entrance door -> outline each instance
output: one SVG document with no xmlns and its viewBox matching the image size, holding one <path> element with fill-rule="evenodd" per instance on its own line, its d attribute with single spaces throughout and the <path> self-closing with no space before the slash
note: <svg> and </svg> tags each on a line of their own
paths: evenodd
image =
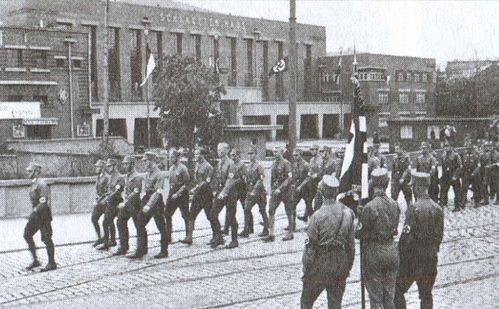
<svg viewBox="0 0 499 309">
<path fill-rule="evenodd" d="M 51 127 L 47 125 L 30 125 L 25 127 L 27 127 L 27 138 L 30 139 L 51 139 Z"/>
</svg>

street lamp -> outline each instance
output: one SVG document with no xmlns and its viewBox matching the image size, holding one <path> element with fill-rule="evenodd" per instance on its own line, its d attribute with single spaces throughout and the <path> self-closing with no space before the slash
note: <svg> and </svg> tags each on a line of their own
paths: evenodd
<svg viewBox="0 0 499 309">
<path fill-rule="evenodd" d="M 146 109 L 147 127 L 147 149 L 151 148 L 150 147 L 150 116 L 149 95 L 149 83 L 150 82 L 146 81 L 145 88 Z M 141 21 L 144 27 L 144 33 L 145 51 L 146 60 L 145 58 L 146 67 L 145 65 L 146 70 L 144 71 L 146 75 L 147 73 L 147 61 L 148 63 L 147 54 L 148 35 L 149 33 L 150 21 L 148 17 L 143 17 Z"/>
<path fill-rule="evenodd" d="M 258 28 L 254 28 L 252 32 L 253 35 L 255 39 L 255 66 L 254 64 L 255 70 L 255 83 L 254 83 L 257 88 L 258 85 L 258 64 L 257 66 L 258 58 L 258 42 L 260 38 L 261 34 L 261 31 L 258 30 Z"/>
</svg>

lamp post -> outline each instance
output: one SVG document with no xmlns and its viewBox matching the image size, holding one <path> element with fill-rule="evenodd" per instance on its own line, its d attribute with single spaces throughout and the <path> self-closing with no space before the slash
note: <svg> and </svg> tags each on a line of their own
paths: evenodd
<svg viewBox="0 0 499 309">
<path fill-rule="evenodd" d="M 258 30 L 258 28 L 254 28 L 252 32 L 253 36 L 254 34 L 255 42 L 255 61 L 254 66 L 255 70 L 255 84 L 254 82 L 255 87 L 258 87 L 258 46 L 258 42 L 260 38 L 261 34 L 261 31 Z"/>
<path fill-rule="evenodd" d="M 144 86 L 145 86 L 145 92 L 146 108 L 147 130 L 147 149 L 151 148 L 150 147 L 150 115 L 149 94 L 149 88 L 150 90 L 149 83 L 150 85 L 149 80 L 147 80 Z M 148 35 L 149 33 L 150 21 L 147 17 L 143 17 L 142 22 L 144 26 L 144 30 L 145 54 L 146 57 L 145 62 L 146 64 L 144 73 L 147 74 L 147 65 L 148 61 L 147 56 Z"/>
</svg>

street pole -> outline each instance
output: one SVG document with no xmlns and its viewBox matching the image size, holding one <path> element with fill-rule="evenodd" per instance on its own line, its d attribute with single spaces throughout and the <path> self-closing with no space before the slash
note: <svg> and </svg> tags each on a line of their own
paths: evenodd
<svg viewBox="0 0 499 309">
<path fill-rule="evenodd" d="M 289 30 L 289 70 L 290 74 L 289 89 L 289 118 L 288 122 L 289 126 L 288 138 L 289 140 L 289 147 L 288 151 L 293 152 L 296 146 L 296 137 L 297 133 L 296 122 L 296 93 L 297 87 L 296 83 L 297 69 L 296 37 L 296 0 L 290 0 L 290 7 Z"/>
<path fill-rule="evenodd" d="M 108 85 L 109 80 L 108 75 L 108 35 L 109 13 L 109 0 L 106 0 L 106 3 L 104 13 L 104 38 L 103 62 L 102 77 L 103 81 L 102 86 L 102 93 L 101 98 L 104 109 L 103 118 L 103 140 L 104 144 L 107 148 L 109 137 L 109 108 Z M 95 70 L 98 68 L 92 68 Z"/>
<path fill-rule="evenodd" d="M 73 98 L 72 91 L 73 93 L 73 88 L 72 67 L 72 42 L 71 40 L 67 40 L 68 52 L 68 68 L 69 90 L 69 94 L 68 99 L 69 97 L 70 113 L 71 138 L 73 139 L 75 138 L 74 121 L 74 113 Z"/>
<path fill-rule="evenodd" d="M 150 79 L 146 80 L 145 89 L 146 110 L 147 126 L 147 149 L 150 149 L 150 111 L 149 96 L 150 84 L 149 80 Z M 145 74 L 144 76 L 146 76 L 147 72 L 147 66 L 149 59 L 147 53 L 148 39 L 150 20 L 146 17 L 142 18 L 142 22 L 144 26 L 144 31 L 145 53 Z"/>
</svg>

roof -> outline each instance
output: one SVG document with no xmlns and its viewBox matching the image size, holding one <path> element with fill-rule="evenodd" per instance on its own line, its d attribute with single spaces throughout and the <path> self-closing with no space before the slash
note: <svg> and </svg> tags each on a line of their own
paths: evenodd
<svg viewBox="0 0 499 309">
<path fill-rule="evenodd" d="M 263 131 L 278 130 L 282 130 L 284 126 L 280 125 L 228 125 L 225 130 L 228 131 L 237 131 L 241 132 L 246 131 Z"/>
<path fill-rule="evenodd" d="M 160 0 L 114 0 L 117 2 L 129 3 L 129 4 L 146 6 L 166 8 L 184 10 L 192 11 L 207 12 L 215 12 L 213 11 L 207 10 L 205 9 L 190 5 L 178 2 L 169 0 L 170 1 Z"/>
<path fill-rule="evenodd" d="M 457 122 L 475 122 L 492 121 L 494 117 L 417 117 L 415 118 L 403 118 L 391 119 L 387 121 L 390 122 L 399 123 L 422 122 L 434 123 L 445 122 L 450 122 L 448 123 Z"/>
</svg>

